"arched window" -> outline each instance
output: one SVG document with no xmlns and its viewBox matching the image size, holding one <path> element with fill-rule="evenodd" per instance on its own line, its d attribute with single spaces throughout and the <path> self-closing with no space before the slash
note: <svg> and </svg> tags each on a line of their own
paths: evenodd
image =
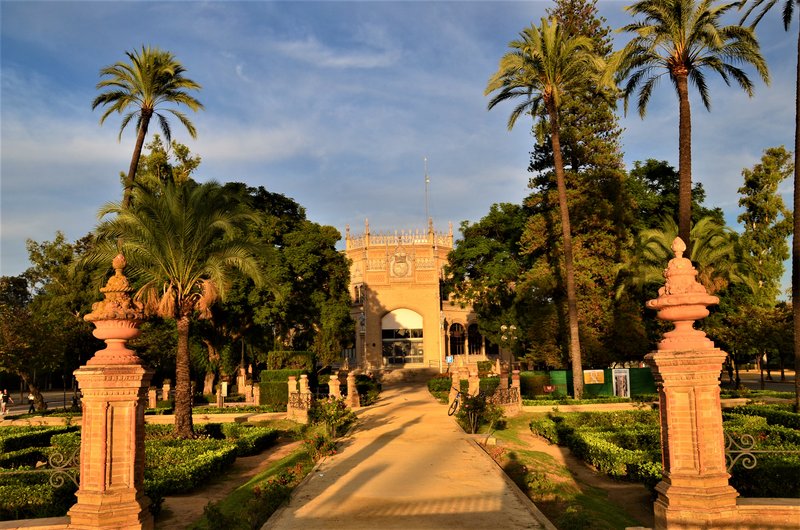
<svg viewBox="0 0 800 530">
<path fill-rule="evenodd" d="M 468 326 L 468 346 L 470 355 L 478 355 L 482 354 L 482 345 L 483 339 L 478 329 L 478 325 L 474 323 Z"/>
<path fill-rule="evenodd" d="M 401 308 L 388 313 L 382 318 L 382 352 L 385 364 L 423 363 L 423 321 L 422 316 L 412 310 Z"/>
<path fill-rule="evenodd" d="M 449 351 L 450 355 L 462 355 L 466 352 L 464 351 L 465 337 L 465 329 L 461 324 L 455 323 L 450 326 L 449 334 L 450 336 L 450 349 Z"/>
</svg>

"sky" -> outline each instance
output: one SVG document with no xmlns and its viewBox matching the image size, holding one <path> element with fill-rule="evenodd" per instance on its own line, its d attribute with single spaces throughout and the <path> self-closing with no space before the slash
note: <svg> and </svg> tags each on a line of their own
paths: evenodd
<svg viewBox="0 0 800 530">
<path fill-rule="evenodd" d="M 506 126 L 512 103 L 487 111 L 486 84 L 512 40 L 531 23 L 538 24 L 551 2 L 439 1 L 227 2 L 0 1 L 0 275 L 17 275 L 29 268 L 25 240 L 52 241 L 59 230 L 72 242 L 90 232 L 98 223 L 97 212 L 108 201 L 121 201 L 120 171 L 127 171 L 136 137 L 132 122 L 118 141 L 120 117 L 114 113 L 100 126 L 101 110 L 91 109 L 101 68 L 126 59 L 125 52 L 150 45 L 171 51 L 187 70 L 185 75 L 203 85 L 197 96 L 206 110 L 188 115 L 199 132 L 195 140 L 173 119 L 173 138 L 203 158 L 195 180 L 240 181 L 288 196 L 304 207 L 310 220 L 360 234 L 368 217 L 371 232 L 422 229 L 426 226 L 425 161 L 429 178 L 427 205 L 437 231 L 482 218 L 494 202 L 520 202 L 529 193 L 527 168 L 534 139 L 524 118 L 509 132 Z M 707 206 L 723 208 L 728 223 L 736 228 L 741 171 L 758 162 L 765 148 L 793 143 L 796 27 L 784 33 L 777 10 L 762 21 L 757 33 L 773 79 L 767 87 L 750 68 L 757 92 L 751 99 L 737 86 L 728 87 L 717 77 L 710 77 L 711 112 L 707 112 L 693 92 L 693 178 L 707 189 Z M 634 112 L 620 118 L 625 166 L 653 157 L 677 166 L 677 98 L 667 78 L 656 88 L 644 121 Z M 623 11 L 628 2 L 599 0 L 600 13 L 614 29 L 633 20 Z M 791 206 L 791 182 L 782 185 L 784 200 Z M 631 36 L 616 33 L 615 43 L 620 48 Z"/>
</svg>

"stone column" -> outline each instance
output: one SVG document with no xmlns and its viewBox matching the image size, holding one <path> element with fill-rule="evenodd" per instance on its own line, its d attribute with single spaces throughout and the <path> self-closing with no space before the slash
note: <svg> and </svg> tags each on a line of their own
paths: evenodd
<svg viewBox="0 0 800 530">
<path fill-rule="evenodd" d="M 512 370 L 511 383 L 511 388 L 516 388 L 519 403 L 522 404 L 521 391 L 520 374 L 520 370 Z"/>
<path fill-rule="evenodd" d="M 708 295 L 704 287 L 696 281 L 697 272 L 688 259 L 681 257 L 686 247 L 679 237 L 671 245 L 675 254 L 664 273 L 667 282 L 659 291 L 659 298 L 647 302 L 647 307 L 658 311 L 659 319 L 675 322 L 675 329 L 666 333 L 655 351 L 644 357 L 654 374 L 659 394 L 662 451 L 663 479 L 656 487 L 657 499 L 654 506 L 656 529 L 724 528 L 735 527 L 737 491 L 728 484 L 718 378 L 726 353 L 716 348 L 703 332 L 693 328 L 693 322 L 708 315 L 707 305 L 719 303 L 717 297 Z"/>
<path fill-rule="evenodd" d="M 295 420 L 306 425 L 309 421 L 308 415 L 311 404 L 311 394 L 308 381 L 308 376 L 305 374 L 301 374 L 299 382 L 298 404 L 295 413 Z"/>
<path fill-rule="evenodd" d="M 471 365 L 469 370 L 468 383 L 469 384 L 468 391 L 469 396 L 477 396 L 479 392 L 479 381 L 480 383 L 479 375 L 477 370 L 477 366 Z"/>
<path fill-rule="evenodd" d="M 162 388 L 162 393 L 161 397 L 162 401 L 170 401 L 171 382 L 169 379 L 165 379 Z"/>
<path fill-rule="evenodd" d="M 148 391 L 148 408 L 156 408 L 157 406 L 157 392 L 156 388 L 149 388 Z"/>
<path fill-rule="evenodd" d="M 353 409 L 360 407 L 360 401 L 357 389 L 356 384 L 355 372 L 351 370 L 347 376 L 347 397 L 346 401 L 348 406 Z"/>
<path fill-rule="evenodd" d="M 261 405 L 260 400 L 260 385 L 256 383 L 253 387 L 253 399 L 254 405 L 258 406 Z"/>
<path fill-rule="evenodd" d="M 329 389 L 329 396 L 335 398 L 341 398 L 340 382 L 339 380 L 338 371 L 334 371 L 331 375 L 328 383 Z"/>
<path fill-rule="evenodd" d="M 94 336 L 105 341 L 108 347 L 99 351 L 83 366 L 74 372 L 83 396 L 82 434 L 80 462 L 80 480 L 76 504 L 69 510 L 70 528 L 77 529 L 111 528 L 128 530 L 153 529 L 153 520 L 148 508 L 150 502 L 143 492 L 144 454 L 144 412 L 149 384 L 153 371 L 145 368 L 136 354 L 124 344 L 141 333 L 138 327 L 145 319 L 141 306 L 131 300 L 130 294 L 133 290 L 122 272 L 125 265 L 125 258 L 120 254 L 112 261 L 116 273 L 101 290 L 106 297 L 103 301 L 93 304 L 92 312 L 84 317 L 95 325 Z"/>
<path fill-rule="evenodd" d="M 460 390 L 460 383 L 461 379 L 457 370 L 451 373 L 451 386 L 448 399 L 448 404 L 452 404 L 455 399 L 457 394 Z"/>
<path fill-rule="evenodd" d="M 288 376 L 288 390 L 287 413 L 287 419 L 292 420 L 296 420 L 296 409 L 297 397 L 294 397 L 298 394 L 297 387 L 297 382 L 295 376 Z"/>
</svg>

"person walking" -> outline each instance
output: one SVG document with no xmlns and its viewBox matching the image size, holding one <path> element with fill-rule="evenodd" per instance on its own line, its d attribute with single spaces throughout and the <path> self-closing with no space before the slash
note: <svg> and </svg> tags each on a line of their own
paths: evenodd
<svg viewBox="0 0 800 530">
<path fill-rule="evenodd" d="M 7 415 L 9 403 L 13 404 L 14 403 L 13 399 L 9 393 L 7 389 L 4 389 L 2 394 L 0 397 L 0 410 L 3 416 Z"/>
<path fill-rule="evenodd" d="M 31 392 L 30 391 L 27 397 L 29 406 L 28 413 L 30 414 L 35 412 L 35 397 L 33 393 Z"/>
</svg>

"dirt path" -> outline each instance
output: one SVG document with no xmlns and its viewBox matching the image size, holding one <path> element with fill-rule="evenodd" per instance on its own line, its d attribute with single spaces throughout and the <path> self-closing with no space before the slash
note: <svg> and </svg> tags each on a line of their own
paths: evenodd
<svg viewBox="0 0 800 530">
<path fill-rule="evenodd" d="M 183 530 L 200 518 L 207 503 L 220 500 L 275 462 L 290 454 L 299 447 L 302 442 L 288 439 L 280 439 L 276 444 L 258 455 L 237 458 L 230 471 L 220 478 L 209 483 L 201 491 L 180 495 L 166 496 L 160 513 L 155 522 L 155 527 L 159 530 Z"/>
<path fill-rule="evenodd" d="M 652 528 L 654 524 L 653 515 L 653 503 L 649 490 L 641 484 L 614 480 L 598 472 L 578 458 L 571 454 L 568 448 L 552 444 L 547 440 L 530 432 L 522 432 L 518 433 L 524 444 L 518 448 L 541 452 L 549 455 L 568 469 L 578 483 L 597 488 L 607 492 L 608 499 L 622 509 L 630 516 L 639 521 L 643 526 Z"/>
<path fill-rule="evenodd" d="M 358 530 L 440 530 L 444 529 L 483 530 L 492 528 L 535 529 L 552 528 L 533 504 L 512 486 L 502 471 L 446 414 L 446 409 L 432 398 L 424 382 L 385 380 L 380 400 L 373 406 L 360 410 L 357 428 L 340 443 L 340 451 L 323 462 L 294 493 L 289 504 L 274 514 L 262 529 L 293 530 L 300 528 L 316 528 Z"/>
</svg>

